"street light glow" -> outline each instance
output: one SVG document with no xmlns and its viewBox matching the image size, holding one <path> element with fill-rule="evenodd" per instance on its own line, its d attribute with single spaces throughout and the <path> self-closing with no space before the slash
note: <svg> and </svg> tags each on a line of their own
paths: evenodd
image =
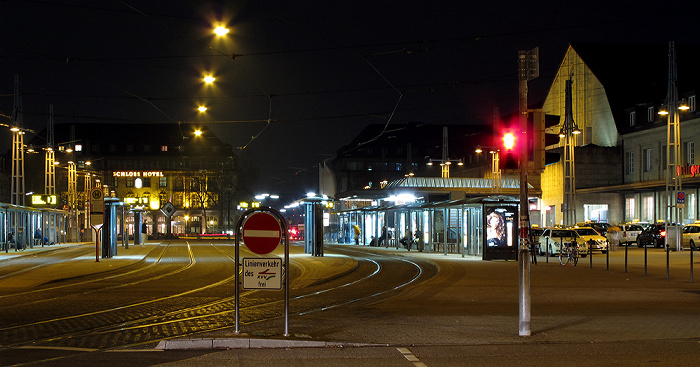
<svg viewBox="0 0 700 367">
<path fill-rule="evenodd" d="M 229 29 L 222 26 L 219 26 L 214 29 L 214 33 L 218 36 L 223 36 L 229 33 Z"/>
<path fill-rule="evenodd" d="M 203 112 L 207 111 L 208 108 L 205 106 L 199 106 L 198 109 L 199 112 Z"/>
<path fill-rule="evenodd" d="M 210 75 L 206 76 L 203 79 L 205 83 L 209 84 L 213 83 L 216 79 L 216 78 Z"/>
<path fill-rule="evenodd" d="M 198 136 L 202 135 L 202 131 L 200 130 L 195 130 L 194 133 L 197 137 Z"/>
</svg>

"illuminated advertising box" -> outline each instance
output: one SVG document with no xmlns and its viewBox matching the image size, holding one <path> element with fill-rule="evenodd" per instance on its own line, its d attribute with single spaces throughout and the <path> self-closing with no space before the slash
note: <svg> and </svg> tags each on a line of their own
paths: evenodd
<svg viewBox="0 0 700 367">
<path fill-rule="evenodd" d="M 486 260 L 496 259 L 509 260 L 517 260 L 518 247 L 519 227 L 518 206 L 514 204 L 484 204 L 484 241 L 483 258 Z"/>
</svg>

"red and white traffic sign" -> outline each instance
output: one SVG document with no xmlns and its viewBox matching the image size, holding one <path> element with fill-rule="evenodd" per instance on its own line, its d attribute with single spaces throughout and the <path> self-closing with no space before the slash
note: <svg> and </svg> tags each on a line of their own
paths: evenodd
<svg viewBox="0 0 700 367">
<path fill-rule="evenodd" d="M 267 254 L 273 251 L 279 244 L 281 240 L 282 232 L 281 227 L 277 219 L 272 215 L 266 212 L 258 212 L 247 218 L 242 227 L 242 236 L 244 244 L 254 253 L 261 255 Z"/>
</svg>

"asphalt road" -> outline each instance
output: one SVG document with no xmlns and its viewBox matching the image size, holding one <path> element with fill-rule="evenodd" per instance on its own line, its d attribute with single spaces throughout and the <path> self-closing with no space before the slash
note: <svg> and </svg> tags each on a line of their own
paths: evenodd
<svg viewBox="0 0 700 367">
<path fill-rule="evenodd" d="M 624 365 L 694 365 L 700 356 L 699 286 L 689 281 L 689 252 L 670 254 L 670 277 L 666 277 L 665 251 L 648 249 L 648 268 L 645 276 L 642 249 L 630 248 L 626 273 L 623 251 L 611 253 L 608 271 L 605 255 L 595 254 L 592 268 L 587 257 L 576 267 L 562 267 L 554 257 L 532 266 L 533 336 L 517 337 L 517 262 L 484 262 L 477 258 L 350 246 L 327 246 L 325 258 L 301 254 L 301 246 L 292 246 L 290 265 L 290 337 L 283 336 L 283 291 L 241 291 L 241 334 L 233 331 L 234 245 L 225 242 L 181 241 L 120 249 L 118 257 L 95 262 L 94 249 L 88 245 L 60 248 L 0 260 L 0 365 L 143 366 L 151 365 L 302 366 L 384 366 Z M 277 348 L 255 348 L 220 350 L 164 350 L 155 348 L 162 340 L 238 340 L 242 337 L 281 342 Z M 287 341 L 324 341 L 333 347 L 306 347 L 283 343 Z"/>
</svg>

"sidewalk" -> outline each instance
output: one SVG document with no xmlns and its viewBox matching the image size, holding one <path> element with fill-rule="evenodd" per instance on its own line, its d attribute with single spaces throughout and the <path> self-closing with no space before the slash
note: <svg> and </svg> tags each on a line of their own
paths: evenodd
<svg viewBox="0 0 700 367">
<path fill-rule="evenodd" d="M 282 319 L 246 326 L 242 330 L 247 335 L 236 335 L 232 329 L 199 334 L 195 337 L 161 342 L 158 349 L 256 348 L 373 345 L 466 345 L 489 344 L 601 342 L 700 338 L 700 284 L 688 282 L 688 271 L 681 268 L 688 253 L 670 254 L 676 258 L 671 278 L 666 279 L 665 252 L 649 252 L 649 274 L 645 276 L 639 250 L 631 257 L 628 272 L 624 272 L 624 250 L 610 253 L 610 270 L 606 270 L 606 255 L 594 254 L 594 268 L 589 267 L 589 258 L 582 259 L 576 267 L 561 266 L 556 258 L 550 258 L 547 264 L 541 256 L 538 265 L 531 265 L 531 336 L 519 337 L 519 311 L 518 261 L 484 261 L 475 256 L 447 255 L 390 248 L 347 245 L 340 245 L 357 250 L 429 261 L 440 267 L 441 275 L 388 299 L 352 309 L 334 309 L 302 315 L 290 315 L 290 337 L 282 337 L 283 326 Z M 316 275 L 331 270 L 338 275 L 338 268 L 352 269 L 351 259 L 342 256 L 327 262 L 299 256 L 298 261 L 312 260 Z M 277 331 L 276 335 L 259 339 L 250 335 L 268 335 L 261 332 Z M 327 248 L 326 257 L 333 253 Z"/>
</svg>

